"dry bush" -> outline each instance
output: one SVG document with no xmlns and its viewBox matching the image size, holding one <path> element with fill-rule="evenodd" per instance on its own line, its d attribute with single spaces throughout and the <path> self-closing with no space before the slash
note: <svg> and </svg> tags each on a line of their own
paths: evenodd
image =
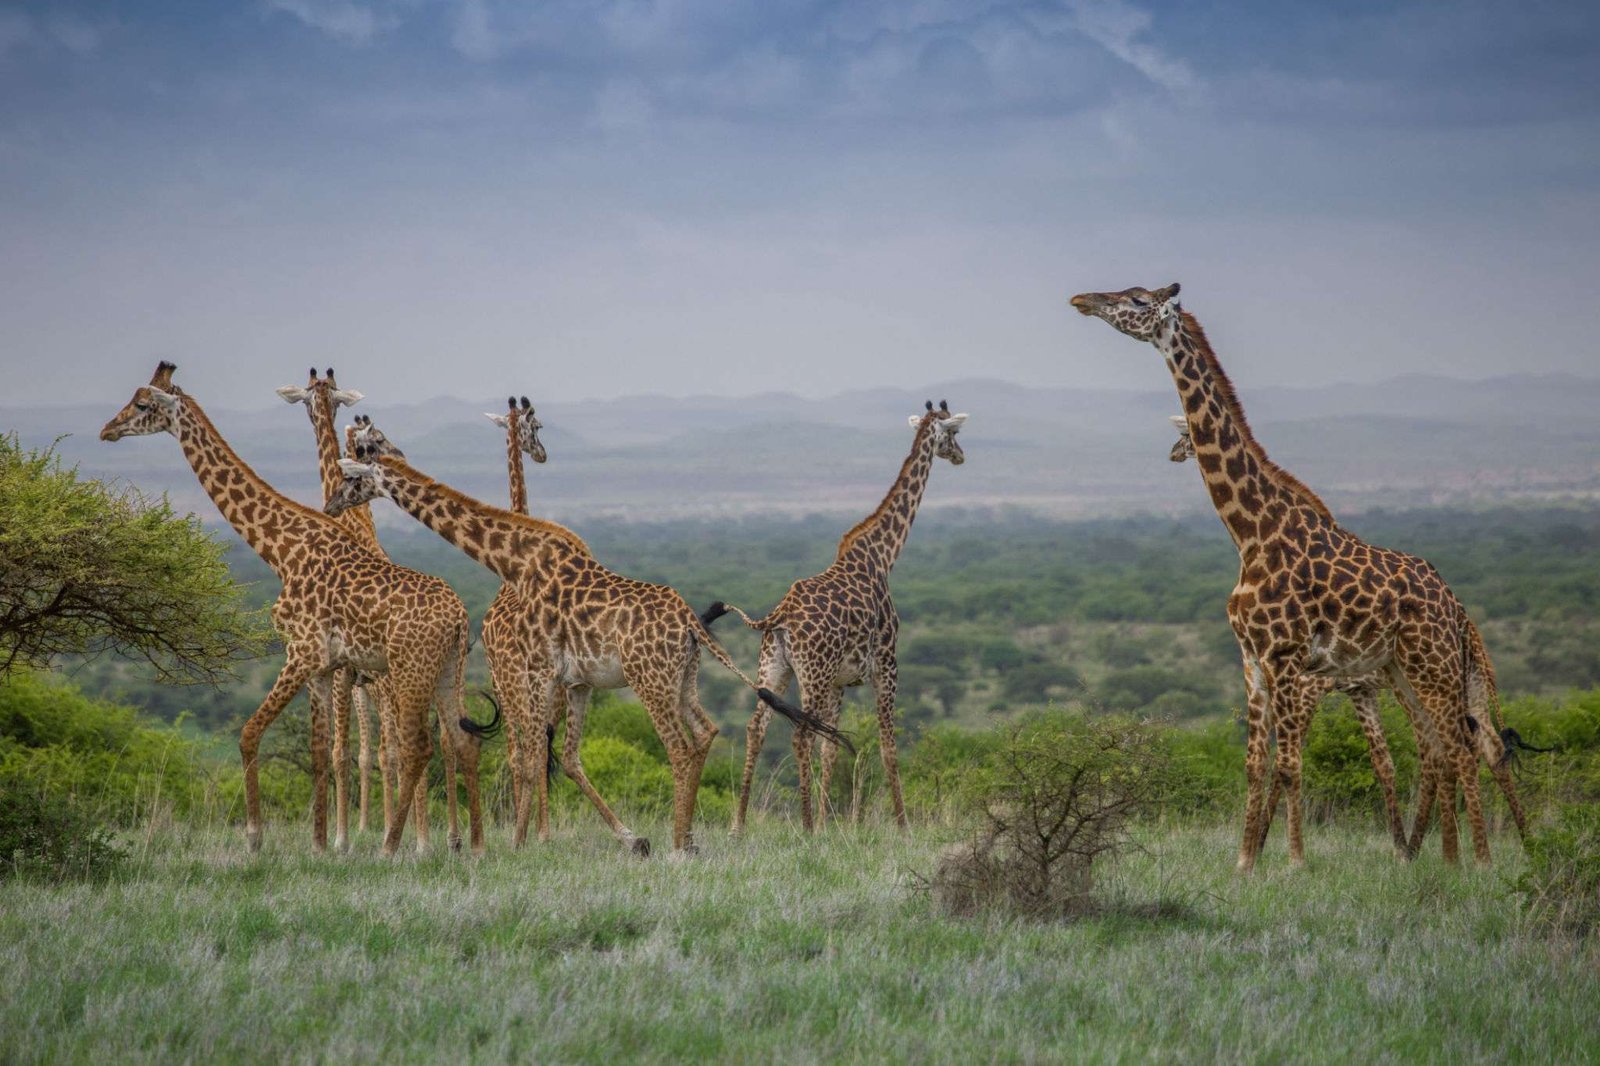
<svg viewBox="0 0 1600 1066">
<path fill-rule="evenodd" d="M 1171 764 L 1156 726 L 1124 717 L 1091 718 L 1085 715 L 1056 712 L 1036 715 L 1011 726 L 971 785 L 969 802 L 980 823 L 972 839 L 946 850 L 925 885 L 939 907 L 952 914 L 967 915 L 995 908 L 1030 918 L 1049 919 L 1081 914 L 1092 906 L 1092 870 L 1095 860 L 1129 847 L 1131 822 L 1156 810 L 1171 775 Z"/>
</svg>

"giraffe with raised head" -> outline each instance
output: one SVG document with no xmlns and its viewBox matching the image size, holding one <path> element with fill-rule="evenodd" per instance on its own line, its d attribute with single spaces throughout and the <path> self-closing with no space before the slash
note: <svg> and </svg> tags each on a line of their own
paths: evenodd
<svg viewBox="0 0 1600 1066">
<path fill-rule="evenodd" d="M 342 462 L 346 479 L 326 508 L 333 514 L 383 495 L 515 588 L 530 616 L 527 623 L 540 645 L 529 661 L 529 689 L 539 709 L 536 723 L 555 722 L 558 701 L 565 700 L 567 723 L 561 767 L 591 801 L 616 836 L 637 855 L 649 855 L 650 844 L 620 821 L 586 777 L 578 754 L 591 690 L 630 687 L 639 697 L 665 747 L 674 782 L 673 845 L 677 851 L 693 851 L 692 819 L 704 762 L 718 730 L 698 701 L 697 674 L 702 647 L 779 711 L 800 725 L 842 740 L 837 730 L 759 686 L 742 673 L 675 589 L 617 575 L 596 561 L 580 538 L 559 524 L 491 507 L 417 471 L 373 425 L 359 431 L 358 461 Z M 520 745 L 517 839 L 524 839 L 534 789 L 543 805 L 547 786 L 542 771 L 550 738 L 536 726 L 529 744 Z"/>
<path fill-rule="evenodd" d="M 369 709 L 376 709 L 379 722 L 378 755 L 381 779 L 385 831 L 393 821 L 393 768 L 390 764 L 386 739 L 391 730 L 380 680 L 344 677 L 348 668 L 341 668 L 333 679 L 333 757 L 335 788 L 334 848 L 344 850 L 348 837 L 348 720 L 353 710 L 358 726 L 358 831 L 367 830 L 370 804 L 371 734 Z M 341 456 L 335 425 L 337 407 L 354 405 L 364 397 L 359 391 L 338 388 L 333 368 L 328 368 L 325 379 L 312 367 L 305 387 L 286 385 L 274 391 L 287 402 L 306 406 L 317 448 L 320 478 L 324 500 L 341 479 L 338 463 Z M 379 557 L 387 557 L 376 535 L 369 508 L 357 508 L 343 514 L 337 520 L 357 541 Z M 426 790 L 420 790 L 415 802 L 414 817 L 426 836 Z"/>
<path fill-rule="evenodd" d="M 802 705 L 827 723 L 838 724 L 844 688 L 867 683 L 873 685 L 879 729 L 880 752 L 898 826 L 907 827 L 895 742 L 898 616 L 888 586 L 889 575 L 907 540 L 936 458 L 960 465 L 965 456 L 956 438 L 968 415 L 951 413 L 945 400 L 936 409 L 930 399 L 923 414 L 908 417 L 915 431 L 911 448 L 893 484 L 877 508 L 841 538 L 834 562 L 819 575 L 797 580 L 765 618 L 753 619 L 734 606 L 715 602 L 702 617 L 708 624 L 730 609 L 762 635 L 757 679 L 763 687 L 782 694 L 797 679 Z M 766 703 L 758 703 L 747 728 L 747 747 L 738 804 L 732 823 L 733 835 L 743 832 L 755 769 L 771 713 Z M 811 795 L 815 738 L 805 729 L 796 729 L 793 740 L 798 774 L 802 824 L 807 832 L 814 828 Z M 823 738 L 816 826 L 824 825 L 837 745 Z"/>
<path fill-rule="evenodd" d="M 482 850 L 482 827 L 475 771 L 481 728 L 466 717 L 463 686 L 468 636 L 466 611 L 443 581 L 377 557 L 329 517 L 277 493 L 236 454 L 196 401 L 173 383 L 174 364 L 162 361 L 154 375 L 101 430 L 102 441 L 170 432 L 219 512 L 281 580 L 282 590 L 270 613 L 285 647 L 285 663 L 263 702 L 244 725 L 239 742 L 246 792 L 246 840 L 252 852 L 259 849 L 262 837 L 259 785 L 259 747 L 263 733 L 302 687 L 309 687 L 313 708 L 313 840 L 319 851 L 327 842 L 327 715 L 334 675 L 343 667 L 369 676 L 388 676 L 402 796 L 415 796 L 431 754 L 430 711 L 436 702 L 451 712 L 445 722 L 456 751 L 465 755 L 473 849 Z M 407 810 L 402 803 L 385 835 L 384 852 L 397 851 Z M 452 812 L 452 844 L 459 839 Z M 428 843 L 419 831 L 419 851 Z"/>
<path fill-rule="evenodd" d="M 1247 805 L 1238 866 L 1251 870 L 1260 851 L 1266 808 L 1267 743 L 1271 726 L 1299 715 L 1302 676 L 1358 679 L 1382 671 L 1462 786 L 1477 859 L 1486 864 L 1491 856 L 1475 766 L 1480 750 L 1494 766 L 1504 758 L 1504 744 L 1491 725 L 1481 647 L 1464 638 L 1465 610 L 1433 567 L 1421 559 L 1364 543 L 1305 500 L 1310 489 L 1291 490 L 1292 476 L 1271 461 L 1249 428 L 1242 406 L 1195 317 L 1181 309 L 1177 284 L 1160 289 L 1078 294 L 1070 302 L 1084 315 L 1098 317 L 1133 339 L 1150 342 L 1162 353 L 1176 384 L 1205 485 L 1241 556 L 1240 576 L 1228 603 L 1228 617 L 1241 646 L 1247 693 Z M 1300 754 L 1279 732 L 1276 772 L 1288 797 L 1291 861 L 1301 865 Z M 1457 861 L 1453 804 L 1441 804 L 1445 859 Z"/>
<path fill-rule="evenodd" d="M 1298 703 L 1303 712 L 1277 727 L 1285 733 L 1281 741 L 1303 749 L 1311 721 L 1322 697 L 1332 691 L 1348 694 L 1369 746 L 1369 754 L 1384 797 L 1397 854 L 1409 860 L 1418 853 L 1427 828 L 1438 780 L 1450 772 L 1428 740 L 1428 730 L 1419 729 L 1408 704 L 1400 704 L 1412 723 L 1422 769 L 1418 795 L 1419 803 L 1411 834 L 1407 839 L 1395 785 L 1395 770 L 1380 720 L 1378 699 L 1385 680 L 1381 673 L 1360 678 L 1344 679 L 1301 676 Z M 1516 731 L 1505 727 L 1497 696 L 1492 665 L 1475 623 L 1463 612 L 1462 617 L 1467 639 L 1477 642 L 1479 658 L 1484 668 L 1489 704 L 1506 751 L 1538 749 L 1524 743 Z M 1526 817 L 1512 785 L 1506 758 L 1489 767 L 1505 797 L 1520 835 L 1526 831 Z M 1179 435 L 1168 454 L 1171 461 L 1180 464 L 1196 457 L 1186 415 L 1168 416 Z M 1286 478 L 1283 485 L 1332 523 L 1336 521 L 1322 500 L 1297 479 Z M 1274 774 L 1262 827 L 1263 840 L 1270 827 L 1282 790 L 1282 779 Z M 1468 719 L 1470 730 L 1476 721 Z"/>
<path fill-rule="evenodd" d="M 529 687 L 529 664 L 537 649 L 535 638 L 528 625 L 529 617 L 512 582 L 503 582 L 482 621 L 482 641 L 494 688 L 505 714 L 514 806 L 520 805 L 522 781 L 516 769 L 520 764 L 520 747 L 535 729 L 534 704 Z M 538 465 L 547 462 L 547 453 L 538 435 L 542 425 L 529 399 L 523 395 L 520 409 L 515 397 L 509 397 L 506 414 L 486 413 L 486 417 L 505 431 L 510 502 L 512 512 L 526 516 L 529 512 L 523 460 L 524 453 Z M 548 834 L 547 810 L 542 804 L 537 819 L 543 834 Z"/>
</svg>

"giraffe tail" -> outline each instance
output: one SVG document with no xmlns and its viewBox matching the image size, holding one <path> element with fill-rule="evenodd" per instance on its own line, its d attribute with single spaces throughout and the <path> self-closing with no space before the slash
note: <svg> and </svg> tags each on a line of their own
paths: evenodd
<svg viewBox="0 0 1600 1066">
<path fill-rule="evenodd" d="M 808 729 L 842 746 L 853 755 L 857 752 L 853 742 L 847 734 L 799 706 L 787 702 L 769 689 L 758 685 L 738 668 L 726 651 L 712 636 L 704 625 L 700 625 L 695 635 L 699 643 L 708 649 L 718 661 L 758 695 L 761 700 L 798 727 Z"/>
<path fill-rule="evenodd" d="M 487 689 L 482 689 L 479 694 L 489 701 L 494 710 L 493 716 L 489 722 L 481 724 L 464 715 L 459 720 L 460 727 L 469 734 L 482 740 L 492 738 L 500 733 L 503 722 L 501 708 L 493 693 Z"/>
<path fill-rule="evenodd" d="M 738 607 L 717 599 L 698 615 L 703 626 L 708 630 L 713 623 L 724 615 L 731 612 L 738 615 L 744 623 L 752 629 L 765 630 L 764 619 L 753 619 Z"/>
</svg>

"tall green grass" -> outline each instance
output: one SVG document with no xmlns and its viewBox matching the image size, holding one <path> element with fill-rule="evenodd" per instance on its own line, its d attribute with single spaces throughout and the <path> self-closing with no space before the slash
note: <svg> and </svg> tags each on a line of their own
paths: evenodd
<svg viewBox="0 0 1600 1066">
<path fill-rule="evenodd" d="M 1100 912 L 1070 924 L 941 918 L 915 886 L 948 838 L 937 831 L 838 826 L 807 840 L 782 819 L 759 820 L 741 842 L 705 832 L 697 859 L 637 861 L 596 831 L 592 816 L 561 825 L 553 842 L 514 853 L 496 830 L 488 857 L 380 858 L 374 833 L 349 856 L 312 856 L 302 826 L 270 837 L 263 853 L 249 857 L 233 832 L 173 828 L 142 837 L 126 870 L 107 884 L 0 883 L 0 1057 L 8 1061 L 142 1061 L 427 1060 L 576 1062 L 663 1061 L 1291 1061 L 1578 1062 L 1600 1054 L 1600 947 L 1532 923 L 1507 897 L 1523 861 L 1513 838 L 1496 838 L 1496 868 L 1450 870 L 1431 855 L 1404 866 L 1377 832 L 1330 827 L 1309 839 L 1310 869 L 1288 870 L 1278 839 L 1255 876 L 1235 877 L 1233 826 L 1146 827 L 1140 851 L 1105 867 Z"/>
</svg>

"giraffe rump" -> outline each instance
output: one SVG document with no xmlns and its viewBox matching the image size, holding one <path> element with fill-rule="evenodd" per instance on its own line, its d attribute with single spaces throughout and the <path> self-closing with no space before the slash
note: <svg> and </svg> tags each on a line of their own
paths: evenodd
<svg viewBox="0 0 1600 1066">
<path fill-rule="evenodd" d="M 487 689 L 480 689 L 479 694 L 489 701 L 494 710 L 493 716 L 489 722 L 481 724 L 464 715 L 459 720 L 460 727 L 469 734 L 482 740 L 492 738 L 500 733 L 503 721 L 500 705 L 491 691 Z"/>
</svg>

